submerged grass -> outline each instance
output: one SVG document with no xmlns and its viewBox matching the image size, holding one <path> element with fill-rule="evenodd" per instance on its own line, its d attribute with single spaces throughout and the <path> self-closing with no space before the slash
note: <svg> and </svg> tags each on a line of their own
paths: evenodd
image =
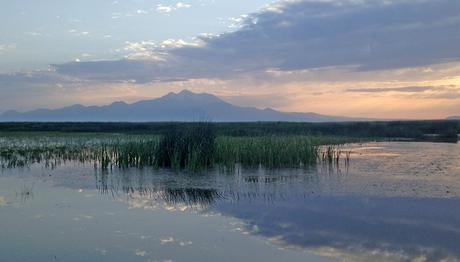
<svg viewBox="0 0 460 262">
<path fill-rule="evenodd" d="M 347 138 L 339 137 L 311 136 L 295 136 L 291 135 L 279 136 L 272 135 L 235 137 L 225 136 L 217 136 L 212 126 L 207 124 L 196 124 L 185 128 L 177 127 L 162 135 L 81 134 L 75 135 L 52 133 L 32 134 L 0 134 L 0 167 L 5 168 L 23 167 L 38 163 L 51 168 L 70 162 L 93 163 L 95 167 L 105 170 L 115 168 L 140 168 L 149 167 L 160 168 L 185 169 L 193 172 L 216 166 L 227 168 L 234 168 L 237 163 L 249 167 L 261 167 L 271 168 L 312 166 L 318 163 L 329 164 L 337 164 L 345 153 L 344 161 L 349 162 L 349 153 L 342 152 L 339 145 L 348 142 L 356 142 Z"/>
</svg>

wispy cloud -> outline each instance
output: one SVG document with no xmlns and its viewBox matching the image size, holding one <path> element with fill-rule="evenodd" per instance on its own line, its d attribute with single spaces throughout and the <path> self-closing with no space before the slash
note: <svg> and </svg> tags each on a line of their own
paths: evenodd
<svg viewBox="0 0 460 262">
<path fill-rule="evenodd" d="M 16 44 L 0 44 L 0 55 L 4 53 L 6 53 L 12 50 L 16 49 Z"/>
<path fill-rule="evenodd" d="M 90 36 L 90 32 L 86 31 L 82 31 L 75 29 L 72 29 L 68 30 L 68 32 L 69 33 L 75 36 L 79 37 L 83 37 Z"/>
<path fill-rule="evenodd" d="M 181 39 L 168 39 L 161 42 L 150 41 L 146 41 L 134 42 L 127 41 L 125 46 L 123 50 L 126 52 L 125 58 L 135 61 L 136 60 L 159 61 L 166 62 L 169 55 L 168 50 L 177 48 L 190 47 L 195 47 L 199 46 L 199 42 L 194 42 L 188 41 Z"/>
<path fill-rule="evenodd" d="M 187 47 L 198 47 L 200 44 L 200 42 L 198 41 L 193 42 L 187 41 L 183 39 L 168 39 L 163 41 L 162 40 L 160 47 L 163 49 L 175 49 Z"/>
<path fill-rule="evenodd" d="M 41 37 L 47 35 L 45 36 L 49 36 L 50 35 L 42 32 L 36 31 L 32 31 L 30 32 L 26 32 L 25 34 L 29 36 L 36 37 Z"/>
<path fill-rule="evenodd" d="M 140 9 L 139 9 L 135 11 L 137 12 L 135 13 L 140 14 L 148 14 L 148 11 Z"/>
<path fill-rule="evenodd" d="M 348 92 L 369 93 L 379 93 L 394 92 L 415 93 L 427 91 L 436 89 L 438 87 L 430 86 L 406 86 L 404 87 L 383 88 L 355 88 L 345 90 Z"/>
<path fill-rule="evenodd" d="M 165 59 L 165 54 L 161 52 L 156 51 L 157 49 L 157 45 L 156 43 L 152 41 L 148 41 L 134 42 L 127 41 L 124 50 L 127 54 L 125 56 L 126 59 L 137 60 L 151 60 L 164 61 Z"/>
<path fill-rule="evenodd" d="M 440 85 L 436 86 L 412 86 L 394 87 L 390 87 L 382 88 L 384 87 L 372 88 L 354 88 L 346 89 L 345 92 L 358 93 L 370 93 L 389 94 L 394 93 L 405 94 L 409 95 L 414 98 L 430 100 L 438 99 L 445 100 L 453 100 L 460 99 L 460 86 L 454 85 Z"/>
<path fill-rule="evenodd" d="M 173 5 L 168 5 L 158 4 L 156 8 L 157 13 L 158 12 L 165 13 L 169 13 L 180 9 L 184 9 L 191 8 L 191 4 L 180 2 L 177 3 Z"/>
</svg>

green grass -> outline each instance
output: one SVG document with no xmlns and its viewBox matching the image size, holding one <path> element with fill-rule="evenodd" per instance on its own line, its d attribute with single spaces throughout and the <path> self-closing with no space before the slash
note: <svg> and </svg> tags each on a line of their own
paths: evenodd
<svg viewBox="0 0 460 262">
<path fill-rule="evenodd" d="M 318 158 L 319 148 L 314 142 L 311 137 L 305 136 L 287 136 L 283 137 L 271 136 L 263 136 L 261 137 L 218 137 L 216 144 L 216 162 L 230 168 L 236 163 L 246 166 L 262 166 L 271 168 L 276 167 L 297 167 L 305 165 L 315 164 Z"/>
<path fill-rule="evenodd" d="M 73 134 L 69 133 L 15 133 L 0 134 L 0 167 L 7 168 L 25 167 L 35 164 L 41 164 L 49 168 L 54 168 L 69 162 L 90 163 L 96 167 L 105 170 L 116 168 L 143 168 L 148 167 L 159 168 L 184 169 L 194 172 L 204 169 L 215 167 L 233 168 L 238 164 L 248 167 L 285 168 L 294 168 L 315 165 L 319 163 L 326 164 L 338 164 L 340 159 L 348 160 L 347 152 L 342 152 L 339 145 L 348 142 L 356 142 L 361 140 L 342 137 L 297 135 L 284 135 L 244 136 L 240 137 L 230 136 L 217 136 L 213 126 L 206 124 L 197 124 L 183 128 L 178 128 L 170 130 L 162 135 L 140 135 L 88 133 Z"/>
</svg>

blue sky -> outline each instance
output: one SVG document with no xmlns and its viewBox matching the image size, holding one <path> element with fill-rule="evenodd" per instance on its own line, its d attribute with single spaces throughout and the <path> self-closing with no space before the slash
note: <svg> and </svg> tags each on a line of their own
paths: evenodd
<svg viewBox="0 0 460 262">
<path fill-rule="evenodd" d="M 28 0 L 14 0 L 1 3 L 0 15 L 2 24 L 0 28 L 0 43 L 4 48 L 9 50 L 8 54 L 3 54 L 0 63 L 0 72 L 10 72 L 34 69 L 42 69 L 53 63 L 64 63 L 75 59 L 86 60 L 111 59 L 122 58 L 124 54 L 123 50 L 126 42 L 152 41 L 159 42 L 169 39 L 182 39 L 190 41 L 194 37 L 204 33 L 221 33 L 232 29 L 233 20 L 241 15 L 256 11 L 270 2 L 263 0 L 240 1 L 228 0 L 192 0 L 188 1 L 124 0 L 81 0 L 77 1 L 45 0 L 38 1 Z"/>
<path fill-rule="evenodd" d="M 431 119 L 460 114 L 460 1 L 444 0 L 282 0 L 275 1 L 209 0 L 178 1 L 130 0 L 88 0 L 74 1 L 52 0 L 17 0 L 0 3 L 0 112 L 12 109 L 22 111 L 40 108 L 55 108 L 73 104 L 100 105 L 122 100 L 128 102 L 157 97 L 172 91 L 189 90 L 215 94 L 234 104 L 261 108 L 270 107 L 280 110 L 363 117 Z"/>
</svg>

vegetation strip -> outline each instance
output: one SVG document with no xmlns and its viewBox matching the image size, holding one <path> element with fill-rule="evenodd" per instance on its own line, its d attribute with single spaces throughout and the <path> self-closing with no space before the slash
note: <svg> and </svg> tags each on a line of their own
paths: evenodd
<svg viewBox="0 0 460 262">
<path fill-rule="evenodd" d="M 122 168 L 142 168 L 147 167 L 181 169 L 196 171 L 216 166 L 226 168 L 234 168 L 236 164 L 251 167 L 263 166 L 269 168 L 292 167 L 300 167 L 314 165 L 320 162 L 332 164 L 338 162 L 341 157 L 348 158 L 349 154 L 341 151 L 338 145 L 348 142 L 357 141 L 338 137 L 298 136 L 277 136 L 271 135 L 234 137 L 236 136 L 217 136 L 214 128 L 210 125 L 204 124 L 185 129 L 179 128 L 162 135 L 90 134 L 70 134 L 48 133 L 3 134 L 0 138 L 0 164 L 2 168 L 26 167 L 35 164 L 43 164 L 47 167 L 52 168 L 73 161 L 84 163 L 94 163 L 95 167 L 103 169 Z"/>
</svg>

